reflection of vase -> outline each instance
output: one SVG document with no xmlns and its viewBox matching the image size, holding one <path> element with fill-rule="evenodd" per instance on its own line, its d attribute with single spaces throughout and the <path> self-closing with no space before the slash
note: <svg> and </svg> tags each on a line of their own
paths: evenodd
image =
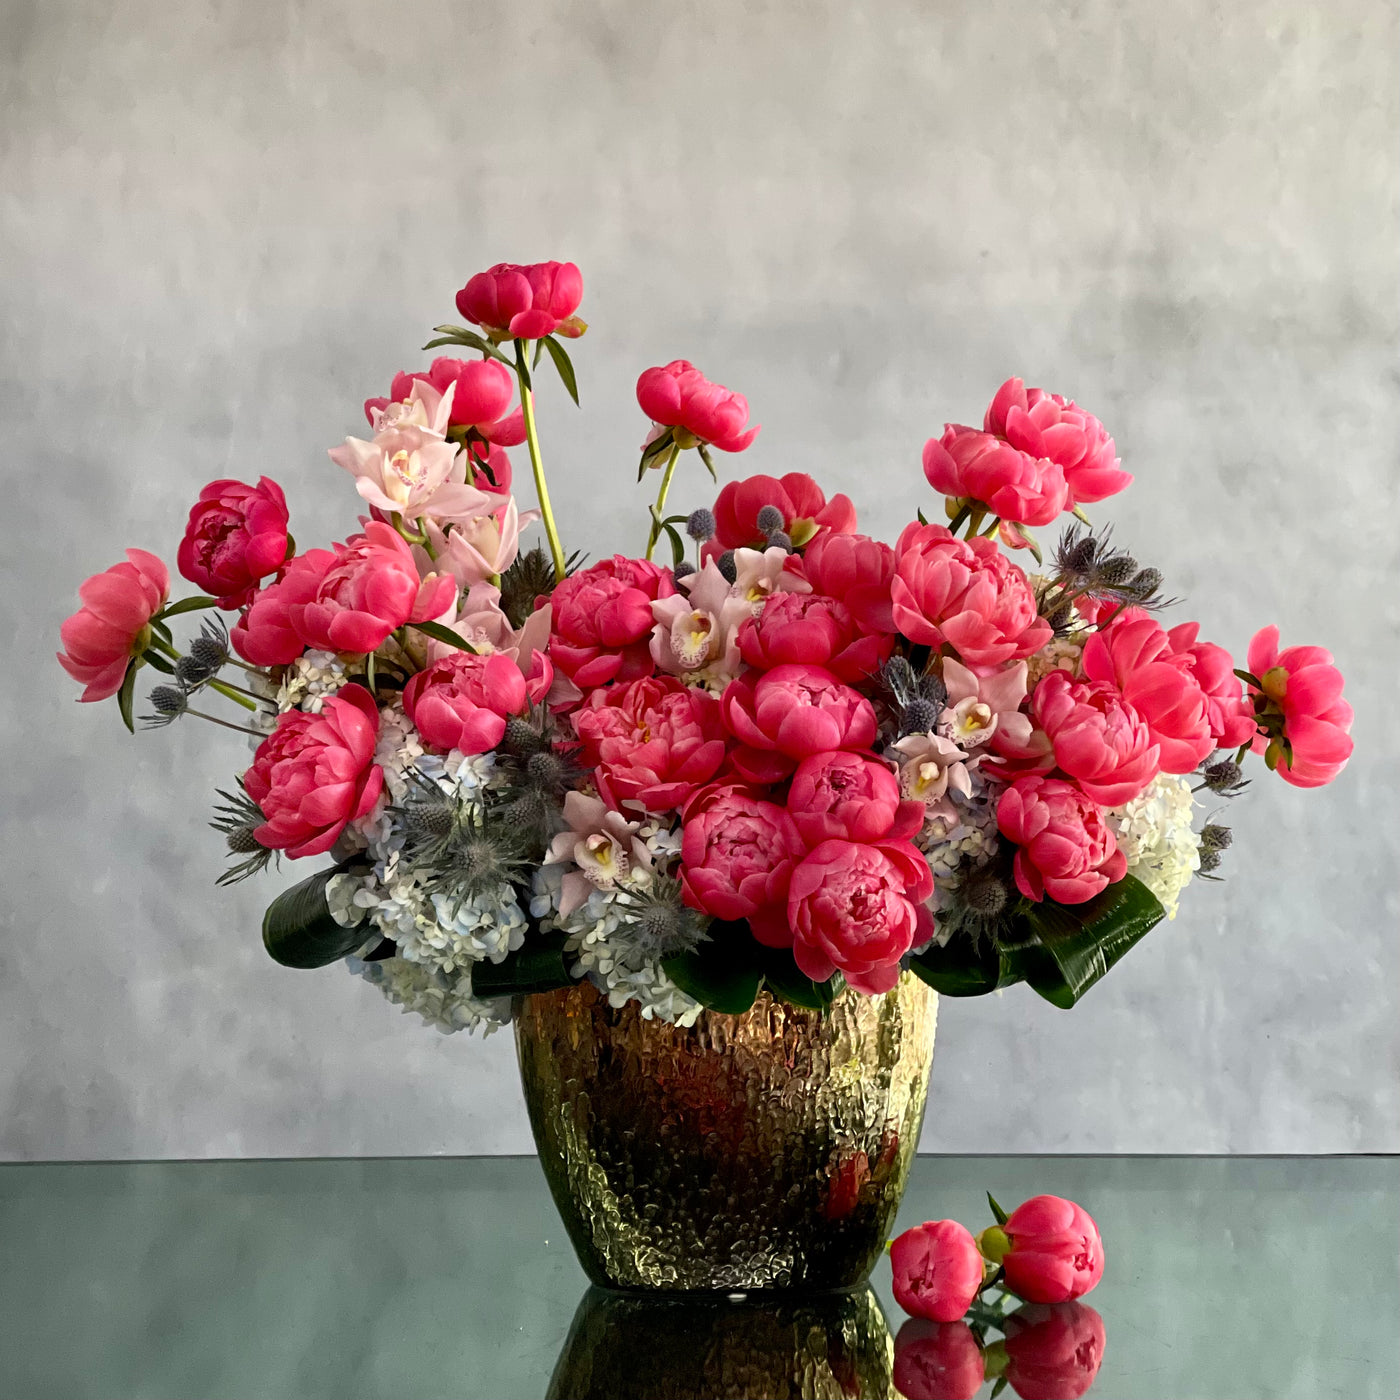
<svg viewBox="0 0 1400 1400">
<path fill-rule="evenodd" d="M 677 1290 L 848 1289 L 863 1284 L 880 1253 L 899 1204 L 919 1135 L 933 1050 L 937 996 L 907 973 L 893 992 L 875 998 L 846 991 L 824 1012 L 796 1009 L 761 992 L 752 1009 L 738 1017 L 704 1012 L 690 1029 L 641 1018 L 634 1002 L 617 1009 L 588 984 L 525 998 L 517 1010 L 516 1035 L 525 1095 L 542 1166 L 581 1263 L 592 1282 L 612 1288 Z"/>
<path fill-rule="evenodd" d="M 546 1394 L 549 1400 L 726 1400 L 730 1397 L 761 1397 L 767 1400 L 807 1400 L 891 1396 L 893 1346 L 881 1307 L 870 1289 L 841 1294 L 764 1296 L 733 1304 L 721 1298 L 659 1298 L 590 1289 L 578 1308 Z"/>
</svg>

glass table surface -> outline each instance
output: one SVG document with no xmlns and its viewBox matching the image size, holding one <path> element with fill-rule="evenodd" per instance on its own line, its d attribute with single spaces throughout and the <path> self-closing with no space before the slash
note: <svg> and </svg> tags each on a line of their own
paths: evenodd
<svg viewBox="0 0 1400 1400">
<path fill-rule="evenodd" d="M 0 1397 L 22 1400 L 179 1396 L 180 1400 L 353 1400 L 360 1397 L 532 1400 L 572 1394 L 561 1355 L 576 1310 L 606 1310 L 608 1299 L 590 1295 L 534 1158 L 431 1159 L 0 1165 Z M 1085 1299 L 1103 1319 L 1104 1357 L 1090 1393 L 1098 1399 L 1400 1398 L 1400 1158 L 1385 1157 L 1271 1158 L 922 1157 L 917 1160 L 897 1227 L 950 1216 L 978 1230 L 989 1221 L 986 1190 L 1008 1206 L 1043 1191 L 1080 1201 L 1099 1221 L 1108 1261 L 1103 1283 Z M 635 1395 L 676 1394 L 676 1355 L 702 1369 L 714 1326 L 672 1306 L 662 1356 L 653 1330 L 630 1321 L 594 1336 Z M 892 1334 L 904 1320 L 892 1300 L 887 1260 L 871 1281 Z M 815 1393 L 864 1394 L 860 1381 L 826 1377 Z"/>
</svg>

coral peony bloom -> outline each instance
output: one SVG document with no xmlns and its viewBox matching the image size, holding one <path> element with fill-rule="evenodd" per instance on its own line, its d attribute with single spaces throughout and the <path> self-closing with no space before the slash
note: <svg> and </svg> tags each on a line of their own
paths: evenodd
<svg viewBox="0 0 1400 1400">
<path fill-rule="evenodd" d="M 563 817 L 568 829 L 554 836 L 545 860 L 546 865 L 571 863 L 577 868 L 564 873 L 561 878 L 560 916 L 566 917 L 586 901 L 594 889 L 614 890 L 619 880 L 634 869 L 652 869 L 651 857 L 643 841 L 637 835 L 641 823 L 607 807 L 603 800 L 572 789 L 564 795 Z"/>
<path fill-rule="evenodd" d="M 1098 804 L 1073 785 L 1060 779 L 1031 776 L 1019 778 L 1001 794 L 997 810 L 998 829 L 1017 846 L 1013 873 L 1019 890 L 1029 899 L 1039 902 L 1046 896 L 1066 905 L 1085 902 L 1125 876 L 1126 862 Z"/>
<path fill-rule="evenodd" d="M 1079 1302 L 1068 1302 L 1056 1305 L 1028 1304 L 1009 1316 L 1003 1326 L 1007 1361 L 1003 1374 L 1020 1400 L 1077 1400 L 1088 1392 L 1096 1377 L 1104 1355 L 1106 1339 L 1103 1321 L 1095 1309 Z"/>
<path fill-rule="evenodd" d="M 1069 493 L 1061 466 L 1045 457 L 1027 454 L 992 434 L 968 427 L 949 424 L 941 440 L 929 439 L 923 450 L 923 471 L 931 486 L 948 497 L 974 499 L 1006 521 L 1031 526 L 1050 524 L 1064 511 Z"/>
<path fill-rule="evenodd" d="M 666 365 L 645 370 L 638 379 L 636 393 L 640 407 L 654 423 L 678 430 L 676 440 L 682 447 L 691 446 L 681 434 L 734 454 L 745 450 L 757 436 L 760 427 L 748 427 L 749 407 L 744 397 L 706 379 L 702 373 L 685 360 L 676 360 Z"/>
<path fill-rule="evenodd" d="M 706 692 L 690 688 L 672 677 L 649 677 L 593 691 L 572 717 L 587 763 L 597 769 L 594 776 L 600 797 L 619 811 L 625 806 L 658 813 L 679 809 L 696 789 L 714 777 L 726 754 L 718 701 Z"/>
<path fill-rule="evenodd" d="M 772 593 L 767 597 L 756 617 L 752 617 L 739 628 L 738 647 L 747 664 L 766 671 L 784 663 L 823 666 L 845 682 L 853 684 L 869 679 L 893 653 L 893 636 L 863 633 L 845 606 L 836 599 L 816 594 Z"/>
<path fill-rule="evenodd" d="M 742 664 L 738 641 L 739 627 L 753 615 L 752 607 L 720 572 L 714 560 L 707 561 L 702 569 L 680 580 L 680 592 L 656 600 L 651 606 L 656 622 L 649 649 L 659 670 L 686 677 L 689 683 L 721 687 L 738 674 Z"/>
<path fill-rule="evenodd" d="M 1177 775 L 1192 772 L 1214 747 L 1208 702 L 1195 674 L 1194 657 L 1173 651 L 1166 631 L 1141 608 L 1127 608 L 1108 625 L 1090 636 L 1081 655 L 1081 669 L 1086 679 L 1115 686 L 1146 724 L 1159 750 L 1160 770 Z"/>
<path fill-rule="evenodd" d="M 582 299 L 582 276 L 576 264 L 552 261 L 530 265 L 498 264 L 472 277 L 456 295 L 456 308 L 464 318 L 486 330 L 494 338 L 538 339 L 556 334 L 572 338 L 582 334 L 586 326 L 574 315 Z"/>
<path fill-rule="evenodd" d="M 1226 649 L 1213 643 L 1197 641 L 1199 623 L 1189 622 L 1178 625 L 1166 632 L 1172 653 L 1191 658 L 1193 678 L 1204 696 L 1207 720 L 1213 744 L 1222 748 L 1236 748 L 1254 739 L 1256 727 L 1252 706 L 1244 694 L 1243 684 L 1235 673 L 1233 660 Z"/>
<path fill-rule="evenodd" d="M 455 604 L 456 586 L 449 574 L 431 574 L 420 580 L 410 547 L 391 526 L 371 519 L 363 532 L 328 550 L 311 550 L 293 560 L 282 577 L 259 593 L 234 630 L 233 643 L 241 656 L 256 665 L 288 664 L 308 646 L 339 652 L 366 654 L 376 650 L 394 630 L 406 623 L 436 619 Z"/>
<path fill-rule="evenodd" d="M 790 946 L 791 939 L 786 920 L 786 903 L 792 870 L 805 856 L 806 848 L 790 814 L 780 806 L 753 796 L 743 788 L 731 785 L 717 785 L 699 791 L 685 806 L 681 857 L 681 878 L 686 904 L 722 920 L 747 919 L 758 941 L 773 946 Z"/>
<path fill-rule="evenodd" d="M 528 681 L 516 660 L 501 652 L 480 655 L 458 650 L 412 676 L 403 690 L 403 707 L 427 744 L 445 750 L 457 749 L 466 754 L 480 754 L 494 748 L 503 738 L 508 717 L 523 713 L 531 702 L 542 702 L 553 681 L 553 668 L 547 657 L 536 651 L 536 669 Z"/>
<path fill-rule="evenodd" d="M 983 1260 L 973 1236 L 964 1226 L 953 1220 L 929 1221 L 906 1230 L 893 1241 L 890 1250 L 894 1293 L 897 1303 L 912 1316 L 944 1323 L 956 1322 L 966 1314 L 983 1281 Z"/>
<path fill-rule="evenodd" d="M 933 936 L 933 920 L 924 904 L 933 892 L 932 874 L 922 853 L 908 840 L 886 840 L 868 845 L 830 839 L 815 847 L 793 873 L 788 896 L 788 921 L 796 964 L 807 977 L 822 983 L 839 970 L 853 989 L 873 996 L 893 989 L 900 975 L 899 959 L 915 944 Z"/>
<path fill-rule="evenodd" d="M 180 574 L 205 592 L 216 596 L 220 609 L 231 610 L 247 605 L 262 579 L 280 569 L 288 554 L 288 512 L 282 489 L 268 477 L 261 477 L 256 487 L 232 480 L 219 480 L 205 486 L 192 510 L 176 557 Z"/>
<path fill-rule="evenodd" d="M 650 562 L 617 555 L 563 579 L 550 596 L 552 615 L 550 654 L 561 671 L 584 690 L 613 681 L 628 682 L 651 674 L 654 668 L 648 640 L 654 624 L 652 603 L 676 592 L 670 571 Z"/>
<path fill-rule="evenodd" d="M 444 395 L 452 388 L 448 422 L 451 426 L 481 429 L 493 427 L 508 414 L 514 393 L 515 381 L 510 369 L 498 360 L 490 359 L 463 360 L 440 356 L 433 361 L 426 377 L 431 385 Z"/>
<path fill-rule="evenodd" d="M 1062 469 L 1069 491 L 1069 506 L 1100 501 L 1123 490 L 1134 478 L 1120 469 L 1114 442 L 1099 421 L 1069 400 L 1038 388 L 1025 389 L 1022 379 L 1012 377 L 1001 386 L 987 412 L 983 427 L 1031 457 L 1050 459 Z"/>
<path fill-rule="evenodd" d="M 743 547 L 764 548 L 767 533 L 758 527 L 757 516 L 767 506 L 772 505 L 783 515 L 783 528 L 797 548 L 804 547 L 821 532 L 845 534 L 855 531 L 856 513 L 851 501 L 844 495 L 834 496 L 829 502 L 810 475 L 789 472 L 780 479 L 759 474 L 740 481 L 725 484 L 714 505 L 717 544 L 725 550 Z"/>
<path fill-rule="evenodd" d="M 971 1330 L 964 1321 L 938 1322 L 915 1316 L 902 1325 L 895 1339 L 893 1378 L 895 1390 L 907 1400 L 973 1400 L 984 1381 L 985 1365 L 982 1352 Z"/>
<path fill-rule="evenodd" d="M 1028 1302 L 1052 1304 L 1076 1299 L 1093 1289 L 1101 1279 L 1105 1261 L 1101 1238 L 1094 1220 L 1084 1209 L 1072 1201 L 1052 1195 L 1038 1195 L 1019 1206 L 1000 1227 L 1009 1243 L 1001 1260 L 1007 1288 Z"/>
<path fill-rule="evenodd" d="M 735 768 L 745 777 L 756 782 L 777 782 L 789 775 L 801 759 L 830 750 L 862 750 L 872 746 L 878 725 L 872 703 L 822 667 L 783 665 L 758 677 L 743 675 L 728 684 L 720 701 L 725 725 L 741 746 L 731 754 Z"/>
<path fill-rule="evenodd" d="M 1353 719 L 1353 708 L 1342 698 L 1343 678 L 1328 650 L 1314 646 L 1293 646 L 1279 651 L 1279 628 L 1270 625 L 1256 633 L 1249 646 L 1248 669 L 1262 683 L 1262 691 L 1250 689 L 1266 713 L 1281 715 L 1283 744 L 1275 748 L 1276 770 L 1291 785 L 1307 788 L 1321 786 L 1333 780 L 1344 767 L 1354 748 L 1349 734 Z M 1254 751 L 1267 753 L 1269 742 L 1261 735 L 1254 740 Z"/>
<path fill-rule="evenodd" d="M 1051 640 L 1052 628 L 1038 615 L 1035 597 L 1024 572 L 1002 554 L 991 540 L 977 537 L 969 541 L 957 540 L 945 526 L 912 524 L 903 531 L 896 546 L 896 574 L 891 586 L 894 622 L 908 640 L 933 646 L 952 645 L 964 665 L 980 675 L 995 671 L 1007 662 L 1027 657 Z"/>
<path fill-rule="evenodd" d="M 61 638 L 65 651 L 56 655 L 65 672 L 85 687 L 80 700 L 88 703 L 108 698 L 120 691 L 131 658 L 142 653 L 148 644 L 150 619 L 164 606 L 169 590 L 169 574 L 160 559 L 144 550 L 127 549 L 127 560 L 87 579 L 78 590 L 83 606 L 61 625 Z"/>
<path fill-rule="evenodd" d="M 815 592 L 839 599 L 865 631 L 891 633 L 897 631 L 892 616 L 890 589 L 895 570 L 895 553 L 888 544 L 860 534 L 823 531 L 814 538 L 804 551 L 803 563 L 808 581 Z"/>
<path fill-rule="evenodd" d="M 868 755 L 845 751 L 817 753 L 801 761 L 794 775 L 788 797 L 788 809 L 803 839 L 812 847 L 828 839 L 864 842 L 914 837 L 922 825 L 925 811 L 923 802 L 902 799 L 899 781 L 888 765 Z"/>
<path fill-rule="evenodd" d="M 247 792 L 267 819 L 252 833 L 262 846 L 286 851 L 292 859 L 324 853 L 333 846 L 349 822 L 366 816 L 373 808 L 383 788 L 383 772 L 373 761 L 380 718 L 374 699 L 364 687 L 351 683 L 323 700 L 319 714 L 293 709 L 280 714 L 275 730 L 261 743 L 243 780 Z"/>
<path fill-rule="evenodd" d="M 1049 739 L 1057 765 L 1094 801 L 1112 807 L 1129 801 L 1144 790 L 1161 769 L 1158 746 L 1145 721 L 1112 684 L 1072 681 L 1066 671 L 1054 670 L 1041 679 L 1032 695 L 1032 710 L 1037 723 Z"/>
</svg>

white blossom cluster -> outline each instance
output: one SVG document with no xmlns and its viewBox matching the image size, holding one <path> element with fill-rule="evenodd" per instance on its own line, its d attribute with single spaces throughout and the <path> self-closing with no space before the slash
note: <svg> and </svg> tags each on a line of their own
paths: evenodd
<svg viewBox="0 0 1400 1400">
<path fill-rule="evenodd" d="M 1199 838 L 1192 828 L 1194 803 L 1189 777 L 1162 773 L 1135 799 L 1105 813 L 1105 819 L 1128 863 L 1128 873 L 1136 877 L 1157 897 L 1171 920 L 1176 917 L 1180 893 L 1200 866 Z"/>
<path fill-rule="evenodd" d="M 319 713 L 325 698 L 333 694 L 350 681 L 343 660 L 334 652 L 313 649 L 306 652 L 285 667 L 275 698 L 278 714 L 296 708 L 313 713 Z"/>
<path fill-rule="evenodd" d="M 914 841 L 924 853 L 935 881 L 934 910 L 942 907 L 938 900 L 938 889 L 950 881 L 955 881 L 960 870 L 985 863 L 994 853 L 1000 840 L 997 829 L 996 806 L 1004 785 L 974 769 L 969 775 L 972 788 L 970 796 L 951 790 L 946 799 L 956 815 L 938 811 L 929 817 Z"/>
<path fill-rule="evenodd" d="M 340 857 L 362 851 L 373 863 L 367 872 L 338 874 L 328 883 L 327 900 L 332 917 L 347 927 L 360 926 L 397 944 L 397 956 L 370 964 L 347 959 L 350 969 L 378 986 L 390 1000 L 416 1012 L 444 1031 L 509 1020 L 509 1001 L 482 1001 L 471 996 L 471 968 L 482 960 L 498 963 L 524 943 L 527 922 L 514 887 L 508 881 L 470 898 L 426 887 L 422 875 L 402 861 L 403 831 L 391 808 L 409 796 L 411 770 L 453 799 L 468 818 L 481 816 L 485 791 L 497 782 L 493 755 L 466 756 L 455 750 L 445 756 L 425 755 L 419 735 L 399 706 L 382 709 L 376 759 L 384 770 L 385 792 L 373 812 L 357 823 L 336 851 Z"/>
<path fill-rule="evenodd" d="M 615 1008 L 635 999 L 642 1017 L 691 1026 L 704 1008 L 672 982 L 641 942 L 630 910 L 638 892 L 646 889 L 659 874 L 670 874 L 678 861 L 681 830 L 648 820 L 637 833 L 652 859 L 653 870 L 635 864 L 609 888 L 594 888 L 586 900 L 565 917 L 560 915 L 561 886 L 566 867 L 562 864 L 544 865 L 536 871 L 530 912 L 546 926 L 568 934 L 565 951 L 572 959 L 570 970 L 575 977 L 587 977 Z"/>
</svg>

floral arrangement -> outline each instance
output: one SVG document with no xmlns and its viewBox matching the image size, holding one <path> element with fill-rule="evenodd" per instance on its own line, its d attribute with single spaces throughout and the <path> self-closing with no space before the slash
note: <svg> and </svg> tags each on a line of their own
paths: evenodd
<svg viewBox="0 0 1400 1400">
<path fill-rule="evenodd" d="M 798 473 L 729 481 L 707 507 L 667 513 L 681 458 L 692 452 L 715 478 L 715 454 L 741 454 L 755 441 L 746 401 L 681 360 L 642 372 L 636 398 L 649 424 L 638 473 L 660 478 L 640 557 L 566 555 L 550 504 L 533 399 L 543 357 L 577 404 L 576 374 L 563 341 L 583 335 L 581 274 L 572 264 L 500 265 L 473 277 L 455 298 L 466 325 L 441 326 L 425 349 L 454 349 L 365 403 L 369 432 L 329 451 L 360 497 L 360 530 L 328 548 L 297 549 L 279 486 L 215 480 L 199 492 L 175 561 L 200 594 L 171 603 L 167 568 L 143 549 L 84 583 L 58 658 L 91 702 L 114 697 L 130 729 L 139 672 L 158 671 L 146 727 L 197 717 L 249 735 L 254 757 L 214 815 L 235 860 L 222 882 L 263 870 L 280 855 L 332 861 L 270 904 L 263 939 L 275 960 L 301 968 L 338 961 L 445 1032 L 508 1020 L 511 997 L 587 979 L 615 1005 L 689 1025 L 703 1008 L 742 1012 L 762 987 L 795 1006 L 824 1007 L 839 993 L 882 994 L 909 968 L 941 992 L 972 996 L 1021 982 L 1068 1007 L 1176 904 L 1193 875 L 1212 879 L 1232 836 L 1200 807 L 1241 793 L 1249 754 L 1296 787 L 1329 782 L 1349 758 L 1351 712 L 1329 652 L 1260 630 L 1241 669 L 1191 621 L 1164 628 L 1162 578 L 1090 524 L 1086 510 L 1131 482 L 1102 423 L 1067 399 L 1008 379 L 976 427 L 952 425 L 926 443 L 910 492 L 921 507 L 892 545 L 858 533 L 855 505 Z M 526 446 L 539 509 L 518 509 L 508 448 Z M 181 651 L 170 623 L 201 608 L 212 614 Z M 1065 518 L 1067 528 L 1044 554 L 1033 532 Z M 538 523 L 545 543 L 521 552 L 520 532 Z"/>
</svg>

